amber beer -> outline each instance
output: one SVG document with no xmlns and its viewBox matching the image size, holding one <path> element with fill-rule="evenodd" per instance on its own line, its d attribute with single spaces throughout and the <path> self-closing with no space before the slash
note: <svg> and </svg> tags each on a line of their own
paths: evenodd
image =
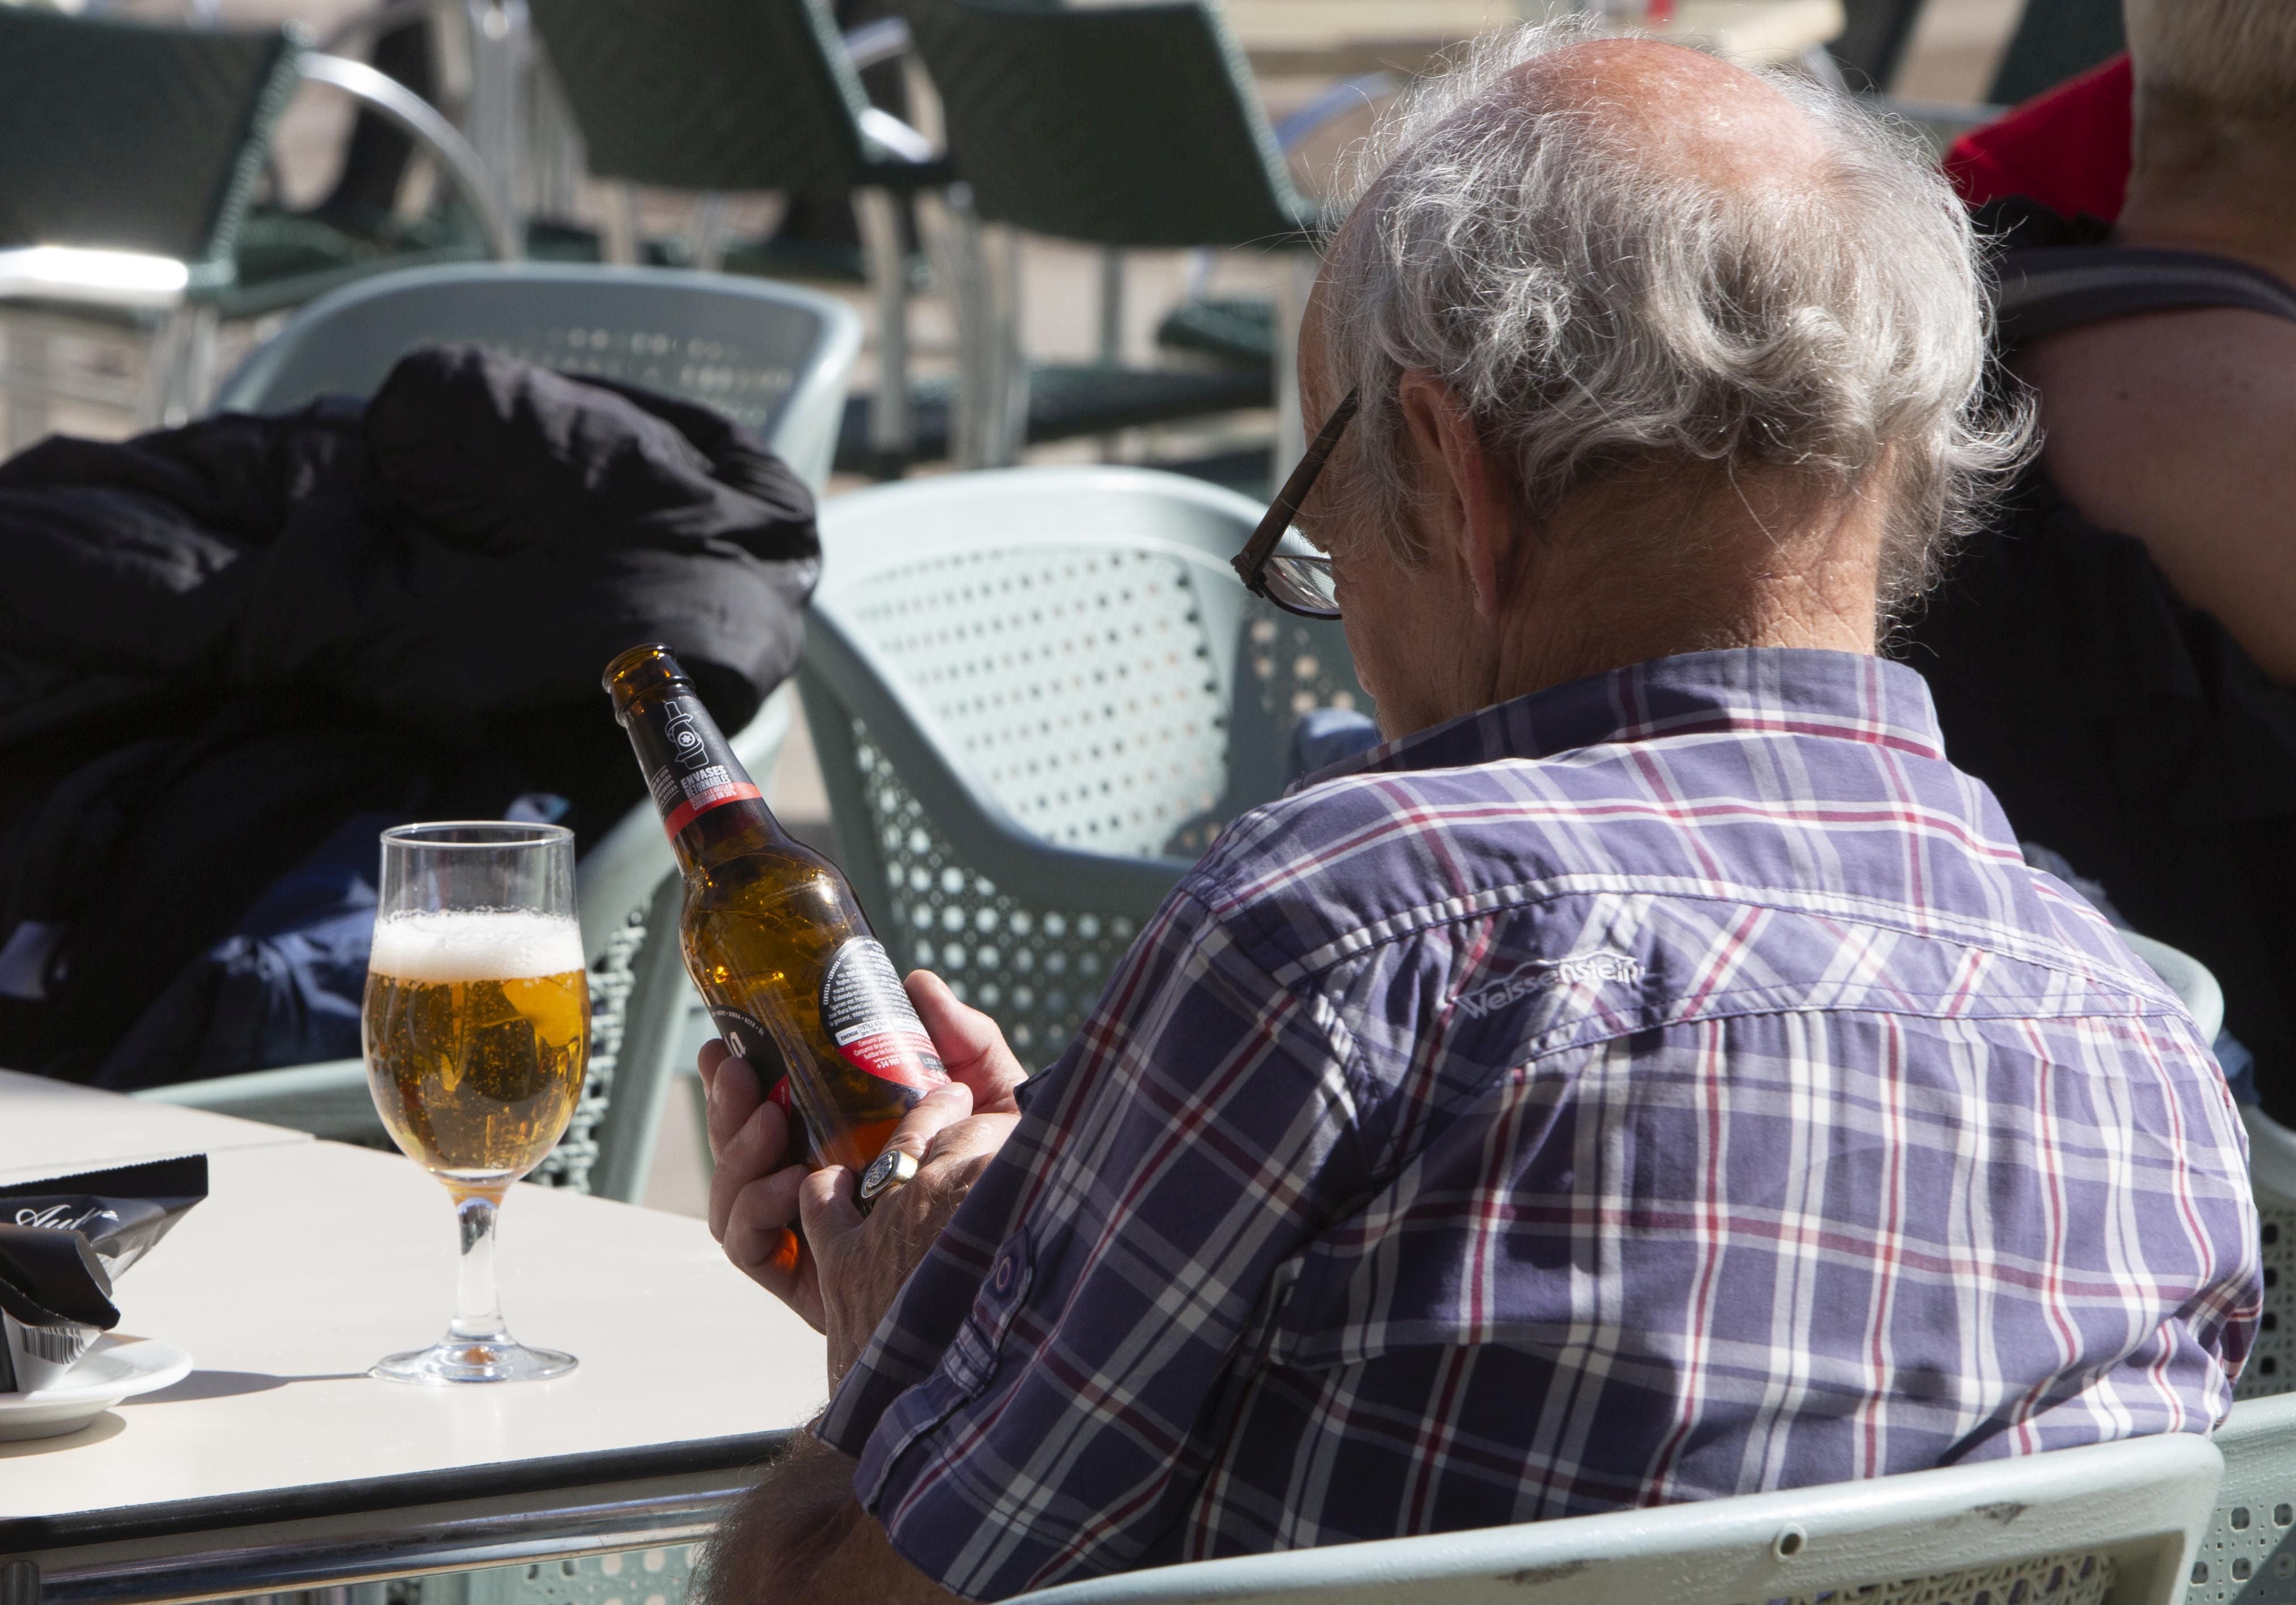
<svg viewBox="0 0 2296 1605">
<path fill-rule="evenodd" d="M 563 1133 L 585 1079 L 588 992 L 578 928 L 573 921 L 529 913 L 455 912 L 401 914 L 377 922 L 361 1020 L 365 1055 L 377 1109 L 399 1147 L 449 1183 L 497 1191 L 539 1164 Z"/>
<path fill-rule="evenodd" d="M 802 1124 L 809 1163 L 861 1168 L 878 1154 L 894 1126 L 920 1098 L 947 1077 L 882 946 L 874 938 L 843 873 L 781 829 L 667 648 L 650 644 L 624 652 L 607 667 L 604 683 L 663 819 L 686 883 L 680 931 L 688 970 L 729 1050 L 755 1066 L 766 1093 Z"/>
</svg>

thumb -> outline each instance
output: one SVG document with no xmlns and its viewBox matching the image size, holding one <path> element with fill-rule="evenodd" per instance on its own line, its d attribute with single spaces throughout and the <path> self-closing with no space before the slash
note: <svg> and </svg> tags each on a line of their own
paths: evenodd
<svg viewBox="0 0 2296 1605">
<path fill-rule="evenodd" d="M 960 1002 L 942 979 L 928 970 L 911 972 L 905 984 L 907 993 L 952 1079 L 963 1084 L 972 1092 L 973 1113 L 1014 1113 L 1019 1111 L 1014 1094 L 1028 1077 L 993 1018 Z"/>
</svg>

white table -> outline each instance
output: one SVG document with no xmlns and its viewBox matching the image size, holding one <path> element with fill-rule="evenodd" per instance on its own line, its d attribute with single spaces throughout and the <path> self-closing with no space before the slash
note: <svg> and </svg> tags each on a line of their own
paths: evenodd
<svg viewBox="0 0 2296 1605">
<path fill-rule="evenodd" d="M 181 1344 L 197 1362 L 184 1383 L 121 1406 L 71 1437 L 0 1445 L 0 1576 L 12 1561 L 37 1564 L 41 1605 L 100 1605 L 272 1592 L 691 1542 L 823 1400 L 824 1355 L 820 1338 L 727 1265 L 701 1222 L 536 1187 L 516 1188 L 504 1209 L 500 1260 L 504 1306 L 516 1335 L 578 1354 L 580 1369 L 553 1382 L 432 1390 L 368 1380 L 363 1370 L 384 1353 L 429 1343 L 444 1330 L 455 1292 L 455 1228 L 445 1190 L 406 1159 L 282 1133 L 275 1142 L 210 1149 L 212 1192 L 118 1289 L 125 1331 Z"/>
<path fill-rule="evenodd" d="M 215 1152 L 308 1142 L 307 1134 L 243 1119 L 134 1100 L 77 1085 L 0 1070 L 0 1183 L 137 1162 L 198 1151 Z"/>
</svg>

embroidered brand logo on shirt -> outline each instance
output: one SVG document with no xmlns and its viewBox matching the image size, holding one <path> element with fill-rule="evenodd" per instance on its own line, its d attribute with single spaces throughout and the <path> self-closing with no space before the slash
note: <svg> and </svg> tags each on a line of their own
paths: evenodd
<svg viewBox="0 0 2296 1605">
<path fill-rule="evenodd" d="M 1456 998 L 1455 1003 L 1472 1018 L 1479 1020 L 1526 997 L 1559 985 L 1600 984 L 1615 981 L 1639 981 L 1644 970 L 1639 961 L 1620 952 L 1603 950 L 1535 963 L 1490 986 Z"/>
</svg>

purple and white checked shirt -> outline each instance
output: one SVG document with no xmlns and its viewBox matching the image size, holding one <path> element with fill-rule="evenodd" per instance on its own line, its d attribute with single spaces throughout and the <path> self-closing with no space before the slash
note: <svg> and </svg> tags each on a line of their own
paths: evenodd
<svg viewBox="0 0 2296 1605">
<path fill-rule="evenodd" d="M 1131 950 L 1070 1052 L 1028 1089 L 1025 1118 L 890 1313 L 819 1430 L 860 1461 L 855 1489 L 914 1565 L 972 1598 L 1181 1560 L 1474 1527 L 1874 1475 L 2217 1423 L 2255 1328 L 2260 1281 L 2243 1133 L 2209 1049 L 2177 1003 L 2076 895 L 2026 865 L 1993 798 L 1947 763 L 1923 681 L 1904 667 L 1848 654 L 1768 650 L 1680 656 L 1554 688 L 1391 744 L 1237 820 Z"/>
</svg>

